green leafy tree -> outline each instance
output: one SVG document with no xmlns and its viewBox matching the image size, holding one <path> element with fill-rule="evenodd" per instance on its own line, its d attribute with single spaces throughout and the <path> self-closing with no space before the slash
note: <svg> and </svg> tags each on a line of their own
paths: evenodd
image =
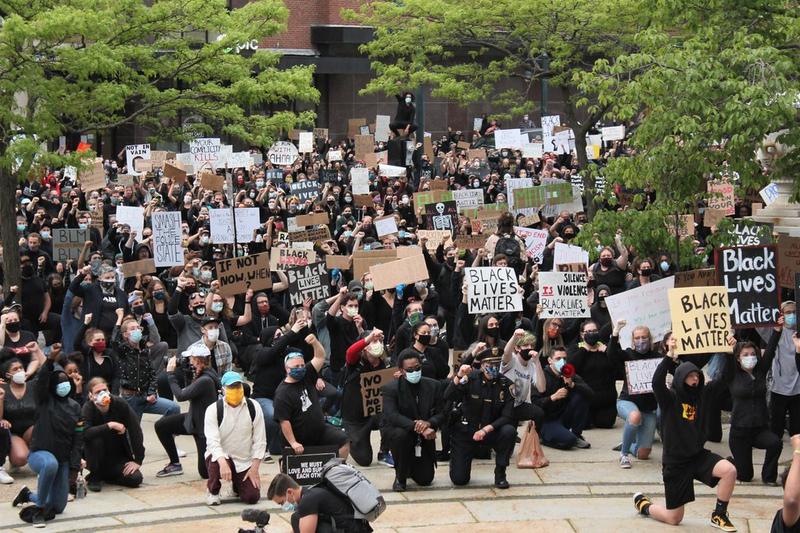
<svg viewBox="0 0 800 533">
<path fill-rule="evenodd" d="M 579 83 L 578 73 L 591 71 L 596 62 L 614 66 L 616 56 L 635 51 L 634 35 L 650 23 L 638 0 L 622 2 L 610 0 L 554 0 L 547 2 L 511 0 L 384 0 L 364 3 L 357 12 L 345 11 L 345 17 L 375 28 L 375 38 L 361 48 L 372 60 L 372 67 L 377 75 L 365 88 L 364 93 L 395 93 L 399 87 L 431 87 L 434 95 L 452 99 L 462 104 L 487 100 L 511 113 L 519 114 L 530 109 L 533 85 L 544 77 L 563 94 L 566 123 L 574 129 L 577 156 L 583 169 L 590 166 L 586 154 L 585 135 L 612 106 L 614 97 L 606 91 L 597 99 L 594 89 Z M 517 89 L 497 91 L 498 84 L 509 79 L 518 80 Z M 588 171 L 584 177 L 587 187 L 593 187 Z"/>
<path fill-rule="evenodd" d="M 224 0 L 46 0 L 0 0 L 0 12 L 7 13 L 0 28 L 0 220 L 0 237 L 4 246 L 3 263 L 6 289 L 18 281 L 18 238 L 14 226 L 14 191 L 19 181 L 57 158 L 43 151 L 42 143 L 52 142 L 65 133 L 101 132 L 133 122 L 150 130 L 152 139 L 186 140 L 187 135 L 227 134 L 255 146 L 268 146 L 282 130 L 313 122 L 313 112 L 295 113 L 290 111 L 262 112 L 267 108 L 289 109 L 295 101 L 313 103 L 319 100 L 309 68 L 278 69 L 278 56 L 262 52 L 246 57 L 233 51 L 238 44 L 271 36 L 285 29 L 288 13 L 281 0 L 256 0 L 230 12 Z M 179 126 L 179 117 L 202 116 L 202 123 L 194 125 L 190 133 Z"/>
</svg>

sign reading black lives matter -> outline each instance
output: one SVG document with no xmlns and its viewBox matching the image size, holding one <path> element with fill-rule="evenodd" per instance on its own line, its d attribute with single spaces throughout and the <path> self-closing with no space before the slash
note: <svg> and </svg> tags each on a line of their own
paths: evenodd
<svg viewBox="0 0 800 533">
<path fill-rule="evenodd" d="M 318 484 L 322 481 L 322 471 L 325 464 L 330 460 L 337 456 L 338 450 L 337 446 L 325 446 L 305 447 L 303 455 L 295 455 L 293 449 L 287 446 L 280 461 L 281 471 L 289 476 L 302 486 L 306 487 Z"/>
<path fill-rule="evenodd" d="M 469 314 L 516 312 L 522 311 L 522 296 L 514 269 L 509 267 L 472 267 L 464 269 L 467 282 L 468 294 L 468 310 Z"/>
<path fill-rule="evenodd" d="M 716 252 L 716 269 L 719 284 L 727 289 L 733 328 L 767 327 L 776 325 L 780 312 L 780 289 L 777 276 L 777 248 L 773 245 L 730 248 L 719 248 Z"/>
<path fill-rule="evenodd" d="M 591 316 L 588 300 L 588 276 L 586 272 L 539 272 L 539 301 L 542 306 L 541 317 L 546 318 L 585 318 Z"/>
<path fill-rule="evenodd" d="M 324 262 L 318 262 L 304 266 L 284 270 L 289 280 L 289 288 L 290 306 L 292 307 L 303 304 L 304 300 L 309 298 L 314 302 L 328 297 L 330 281 Z"/>
<path fill-rule="evenodd" d="M 309 200 L 313 201 L 316 200 L 319 195 L 320 189 L 319 182 L 312 180 L 305 180 L 292 183 L 290 187 L 292 196 L 297 196 L 301 204 L 302 204 Z"/>
</svg>

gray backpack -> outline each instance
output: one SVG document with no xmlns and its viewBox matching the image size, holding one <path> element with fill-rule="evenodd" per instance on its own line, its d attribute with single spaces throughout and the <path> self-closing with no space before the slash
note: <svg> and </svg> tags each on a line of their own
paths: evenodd
<svg viewBox="0 0 800 533">
<path fill-rule="evenodd" d="M 345 463 L 344 459 L 334 457 L 323 466 L 323 483 L 329 488 L 350 501 L 354 509 L 354 516 L 356 520 L 362 519 L 371 522 L 377 519 L 386 508 L 386 502 L 380 492 L 362 473 L 352 466 Z"/>
</svg>

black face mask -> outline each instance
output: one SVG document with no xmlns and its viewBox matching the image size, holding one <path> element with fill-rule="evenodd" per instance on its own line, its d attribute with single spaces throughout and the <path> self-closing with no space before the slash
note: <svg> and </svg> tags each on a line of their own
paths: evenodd
<svg viewBox="0 0 800 533">
<path fill-rule="evenodd" d="M 599 332 L 592 331 L 584 333 L 584 340 L 588 345 L 593 346 L 599 342 L 600 338 Z"/>
<path fill-rule="evenodd" d="M 652 273 L 652 269 L 648 268 L 645 268 L 640 270 L 641 275 L 647 277 L 651 275 Z"/>
<path fill-rule="evenodd" d="M 111 291 L 116 283 L 113 281 L 101 281 L 101 286 L 103 290 L 107 291 Z"/>
<path fill-rule="evenodd" d="M 33 276 L 34 272 L 34 270 L 33 265 L 29 264 L 26 264 L 21 267 L 21 275 L 26 278 L 29 278 Z"/>
<path fill-rule="evenodd" d="M 418 338 L 418 342 L 419 342 L 424 345 L 428 345 L 429 344 L 431 339 L 431 334 L 426 334 L 428 335 L 419 335 Z"/>
<path fill-rule="evenodd" d="M 486 331 L 486 335 L 492 338 L 498 338 L 499 334 L 499 329 L 498 327 L 494 327 L 492 328 L 487 328 Z"/>
<path fill-rule="evenodd" d="M 6 323 L 5 328 L 6 326 L 6 331 L 11 333 L 15 333 L 19 332 L 21 327 L 20 322 L 9 322 L 11 323 Z"/>
<path fill-rule="evenodd" d="M 700 389 L 699 384 L 695 386 L 690 386 L 686 385 L 684 389 L 687 397 L 690 401 L 695 402 L 697 401 L 700 395 Z"/>
<path fill-rule="evenodd" d="M 530 361 L 532 357 L 533 353 L 533 349 L 521 349 L 519 353 L 520 357 L 525 361 Z"/>
</svg>

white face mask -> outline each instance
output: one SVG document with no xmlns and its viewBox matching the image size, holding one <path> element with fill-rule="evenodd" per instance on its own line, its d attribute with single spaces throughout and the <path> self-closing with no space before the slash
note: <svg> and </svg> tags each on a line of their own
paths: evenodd
<svg viewBox="0 0 800 533">
<path fill-rule="evenodd" d="M 17 384 L 24 384 L 26 381 L 26 375 L 24 370 L 19 370 L 12 375 L 12 381 Z"/>
<path fill-rule="evenodd" d="M 406 97 L 405 99 L 405 103 L 407 104 L 411 104 L 412 99 L 410 98 L 412 97 Z"/>
<path fill-rule="evenodd" d="M 373 342 L 368 346 L 368 350 L 370 354 L 376 357 L 378 357 L 383 353 L 384 347 L 383 349 L 383 344 L 380 342 Z"/>
<path fill-rule="evenodd" d="M 756 366 L 758 359 L 756 355 L 749 355 L 745 356 L 742 356 L 740 360 L 741 365 L 743 369 L 748 370 L 752 370 Z"/>
<path fill-rule="evenodd" d="M 218 340 L 219 336 L 219 329 L 211 329 L 207 330 L 207 337 L 209 341 L 215 342 Z"/>
</svg>

